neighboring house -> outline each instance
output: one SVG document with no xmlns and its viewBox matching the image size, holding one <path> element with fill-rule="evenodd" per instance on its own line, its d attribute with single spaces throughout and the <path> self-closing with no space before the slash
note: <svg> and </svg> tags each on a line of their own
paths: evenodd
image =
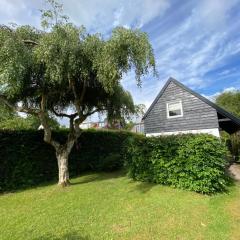
<svg viewBox="0 0 240 240">
<path fill-rule="evenodd" d="M 91 128 L 98 129 L 112 129 L 110 128 L 118 129 L 122 129 L 122 127 L 119 121 L 116 121 L 111 124 L 106 120 L 108 119 L 103 120 L 105 121 L 93 122 L 84 122 L 79 125 L 81 129 L 87 129 Z"/>
<path fill-rule="evenodd" d="M 43 130 L 44 128 L 42 124 L 38 127 L 38 130 Z"/>
<path fill-rule="evenodd" d="M 172 78 L 170 78 L 155 99 L 143 117 L 145 134 L 148 136 L 152 136 L 176 134 L 193 133 L 207 133 L 218 137 L 220 136 L 219 131 L 223 130 L 231 134 L 238 131 L 240 128 L 240 119 L 231 114 L 199 94 L 193 91 L 176 80 Z"/>
<path fill-rule="evenodd" d="M 80 128 L 83 129 L 95 128 L 96 129 L 107 128 L 107 123 L 103 121 L 101 122 L 84 122 L 80 124 Z"/>
<path fill-rule="evenodd" d="M 140 133 L 144 134 L 144 125 L 143 121 L 142 121 L 138 123 L 134 123 L 134 125 L 131 130 L 131 132 Z"/>
</svg>

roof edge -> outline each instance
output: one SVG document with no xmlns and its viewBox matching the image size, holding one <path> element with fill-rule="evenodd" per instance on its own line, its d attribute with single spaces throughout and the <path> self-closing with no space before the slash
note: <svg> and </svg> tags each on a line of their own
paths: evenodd
<svg viewBox="0 0 240 240">
<path fill-rule="evenodd" d="M 158 94 L 155 98 L 154 100 L 146 112 L 142 118 L 143 121 L 147 116 L 154 106 L 165 90 L 172 80 L 173 81 L 178 81 L 174 79 L 175 78 L 170 77 L 169 78 L 162 88 Z"/>
</svg>

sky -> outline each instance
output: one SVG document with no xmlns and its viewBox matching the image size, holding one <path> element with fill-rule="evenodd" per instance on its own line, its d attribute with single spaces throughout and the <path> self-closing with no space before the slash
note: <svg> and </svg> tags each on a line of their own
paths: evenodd
<svg viewBox="0 0 240 240">
<path fill-rule="evenodd" d="M 69 16 L 71 21 L 77 25 L 84 25 L 90 33 L 100 32 L 107 38 L 111 33 L 112 29 L 117 26 L 123 26 L 127 28 L 139 28 L 148 34 L 150 42 L 154 50 L 159 76 L 157 78 L 151 75 L 145 76 L 143 80 L 143 84 L 141 88 L 137 87 L 133 71 L 125 76 L 122 81 L 125 88 L 130 91 L 136 103 L 143 103 L 148 107 L 154 99 L 162 87 L 169 77 L 173 77 L 199 93 L 211 98 L 217 94 L 227 90 L 240 89 L 240 0 L 149 0 L 62 0 L 65 14 Z M 40 28 L 40 14 L 39 9 L 46 7 L 44 0 L 0 0 L 0 24 L 16 23 L 19 24 L 29 24 Z"/>
</svg>

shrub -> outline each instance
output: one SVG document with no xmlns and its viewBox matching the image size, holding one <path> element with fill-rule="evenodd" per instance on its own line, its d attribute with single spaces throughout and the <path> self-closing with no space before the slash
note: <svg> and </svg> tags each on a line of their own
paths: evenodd
<svg viewBox="0 0 240 240">
<path fill-rule="evenodd" d="M 129 146 L 127 149 L 126 160 L 129 176 L 136 180 L 152 182 L 158 183 L 184 189 L 192 190 L 197 192 L 209 194 L 225 190 L 227 183 L 227 179 L 225 175 L 225 168 L 226 162 L 225 158 L 227 151 L 225 145 L 222 144 L 218 138 L 205 134 L 201 134 L 197 135 L 186 135 L 170 136 L 146 138 L 144 137 L 132 138 L 128 142 Z"/>
<path fill-rule="evenodd" d="M 239 132 L 233 134 L 229 134 L 225 132 L 222 131 L 221 134 L 221 138 L 222 140 L 226 145 L 229 151 L 228 157 L 229 165 L 230 165 L 235 162 L 239 162 L 240 148 L 240 136 Z"/>
<path fill-rule="evenodd" d="M 69 157 L 69 169 L 71 177 L 78 175 L 85 171 L 91 170 L 96 171 L 111 171 L 119 169 L 125 164 L 127 166 L 129 176 L 136 180 L 157 183 L 195 191 L 208 194 L 224 190 L 228 181 L 225 176 L 225 163 L 226 147 L 215 137 L 208 135 L 188 135 L 146 138 L 145 136 L 134 134 L 128 132 L 89 130 L 83 132 Z M 29 131 L 0 131 L 0 191 L 14 190 L 25 187 L 32 186 L 48 181 L 57 179 L 57 161 L 53 150 L 51 146 L 43 142 L 43 133 L 40 131 Z M 55 137 L 62 143 L 67 136 L 65 131 L 55 131 Z"/>
</svg>

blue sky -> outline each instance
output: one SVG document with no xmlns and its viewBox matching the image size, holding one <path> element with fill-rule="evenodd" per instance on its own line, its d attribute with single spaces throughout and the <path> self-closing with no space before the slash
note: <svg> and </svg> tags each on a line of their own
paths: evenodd
<svg viewBox="0 0 240 240">
<path fill-rule="evenodd" d="M 154 78 L 150 75 L 145 77 L 143 84 L 142 89 L 137 88 L 135 83 L 134 74 L 130 72 L 123 80 L 123 85 L 131 92 L 136 103 L 143 103 L 149 106 L 167 79 L 171 76 L 185 84 L 189 87 L 206 96 L 210 96 L 228 89 L 240 89 L 240 0 L 187 0 L 183 1 L 179 0 L 62 0 L 65 12 L 76 25 L 84 25 L 90 33 L 101 32 L 107 37 L 113 28 L 120 25 L 130 28 L 139 28 L 148 33 L 156 58 L 159 75 L 158 79 Z M 19 24 L 29 24 L 40 27 L 40 16 L 39 9 L 44 6 L 44 1 L 38 0 L 0 0 L 0 24 L 6 24 L 10 22 L 15 22 Z"/>
</svg>

